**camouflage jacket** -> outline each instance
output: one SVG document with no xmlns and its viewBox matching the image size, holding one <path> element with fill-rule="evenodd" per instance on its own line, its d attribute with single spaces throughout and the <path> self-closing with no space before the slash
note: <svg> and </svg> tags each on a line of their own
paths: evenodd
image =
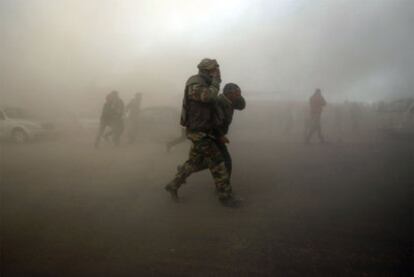
<svg viewBox="0 0 414 277">
<path fill-rule="evenodd" d="M 187 128 L 187 131 L 192 132 L 197 132 L 212 133 L 217 123 L 216 108 L 216 101 L 220 86 L 221 80 L 214 78 L 213 79 L 208 76 L 201 74 L 190 77 L 186 83 L 183 101 L 183 104 L 181 116 L 181 125 Z"/>
</svg>

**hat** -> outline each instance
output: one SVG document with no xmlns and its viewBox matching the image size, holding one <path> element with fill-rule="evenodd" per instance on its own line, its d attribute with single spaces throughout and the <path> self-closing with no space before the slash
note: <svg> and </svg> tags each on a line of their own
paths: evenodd
<svg viewBox="0 0 414 277">
<path fill-rule="evenodd" d="M 241 91 L 240 87 L 237 84 L 233 83 L 228 83 L 224 86 L 223 91 L 224 95 L 225 94 L 237 91 Z"/>
</svg>

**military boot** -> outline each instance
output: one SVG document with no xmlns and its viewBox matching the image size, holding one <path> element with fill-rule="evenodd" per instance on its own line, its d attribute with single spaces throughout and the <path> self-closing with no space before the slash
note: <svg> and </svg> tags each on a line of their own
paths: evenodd
<svg viewBox="0 0 414 277">
<path fill-rule="evenodd" d="M 242 203 L 242 199 L 238 198 L 237 198 L 233 195 L 231 195 L 219 193 L 219 200 L 222 205 L 226 207 L 232 208 L 236 208 L 240 207 Z"/>
</svg>

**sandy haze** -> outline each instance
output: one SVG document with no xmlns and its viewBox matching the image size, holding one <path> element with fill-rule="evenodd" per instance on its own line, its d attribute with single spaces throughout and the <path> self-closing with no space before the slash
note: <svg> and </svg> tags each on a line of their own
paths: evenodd
<svg viewBox="0 0 414 277">
<path fill-rule="evenodd" d="M 413 276 L 413 243 L 414 145 L 412 140 L 383 132 L 400 119 L 400 115 L 384 112 L 384 103 L 414 96 L 414 72 L 412 24 L 414 20 L 414 3 L 409 0 L 328 1 L 280 0 L 179 1 L 49 0 L 1 0 L 0 5 L 0 107 L 18 107 L 28 111 L 33 119 L 55 126 L 56 136 L 17 144 L 7 139 L 0 143 L 0 234 L 0 276 L 374 276 Z M 187 158 L 190 142 L 185 142 L 166 152 L 166 142 L 180 135 L 179 116 L 185 80 L 197 71 L 196 65 L 204 57 L 216 58 L 220 64 L 223 83 L 234 82 L 240 85 L 247 102 L 247 110 L 236 112 L 229 136 L 233 165 L 232 183 L 237 196 L 243 198 L 243 205 L 235 210 L 221 206 L 214 192 L 213 180 L 208 172 L 194 174 L 180 190 L 181 203 L 173 203 L 163 188 L 173 177 L 177 167 Z M 136 92 L 143 93 L 142 116 L 136 143 L 127 145 L 128 123 L 119 148 L 104 140 L 98 150 L 93 145 L 105 96 L 115 88 L 127 104 Z M 323 131 L 329 143 L 304 145 L 304 132 L 309 110 L 307 100 L 318 86 L 329 104 L 322 114 Z"/>
</svg>

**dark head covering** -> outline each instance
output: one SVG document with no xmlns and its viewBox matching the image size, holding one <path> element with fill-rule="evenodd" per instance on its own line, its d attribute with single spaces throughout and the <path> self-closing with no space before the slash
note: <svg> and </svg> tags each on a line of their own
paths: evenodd
<svg viewBox="0 0 414 277">
<path fill-rule="evenodd" d="M 233 83 L 229 83 L 225 85 L 223 89 L 223 93 L 226 94 L 238 91 L 241 91 L 240 87 L 237 84 Z"/>
<path fill-rule="evenodd" d="M 234 92 L 241 92 L 241 90 L 239 86 L 237 84 L 233 83 L 229 83 L 225 85 L 223 89 L 223 94 L 226 95 L 230 94 Z M 233 98 L 232 103 L 233 108 L 238 110 L 242 110 L 245 108 L 246 104 L 244 98 L 240 95 L 241 96 L 236 99 L 234 99 Z"/>
</svg>

